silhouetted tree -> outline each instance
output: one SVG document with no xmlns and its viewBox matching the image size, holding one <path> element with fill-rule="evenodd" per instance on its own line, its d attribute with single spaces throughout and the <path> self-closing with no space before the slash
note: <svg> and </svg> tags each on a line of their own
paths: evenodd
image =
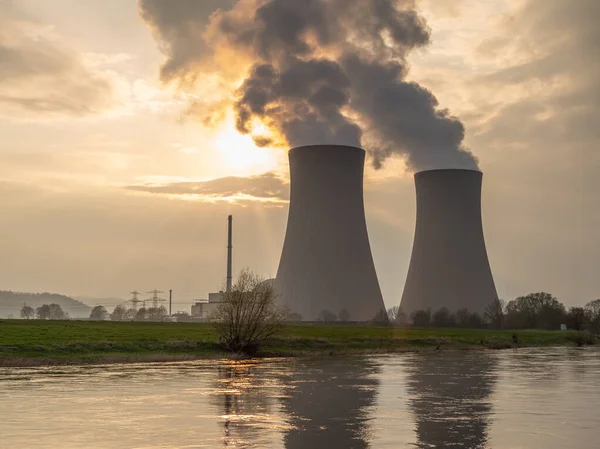
<svg viewBox="0 0 600 449">
<path fill-rule="evenodd" d="M 405 326 L 409 325 L 407 316 L 403 308 L 401 307 L 400 306 L 396 320 L 395 324 L 398 326 Z"/>
<path fill-rule="evenodd" d="M 337 320 L 337 316 L 332 312 L 328 310 L 322 310 L 316 320 L 325 323 L 332 323 L 336 321 Z"/>
<path fill-rule="evenodd" d="M 387 310 L 388 317 L 391 324 L 397 326 L 406 326 L 408 321 L 406 315 L 401 307 L 395 306 Z"/>
<path fill-rule="evenodd" d="M 414 312 L 411 316 L 411 321 L 414 327 L 426 327 L 430 326 L 431 322 L 431 310 L 429 309 L 427 310 L 419 310 Z"/>
<path fill-rule="evenodd" d="M 35 316 L 35 311 L 32 307 L 25 305 L 21 308 L 20 314 L 21 318 L 29 320 Z"/>
<path fill-rule="evenodd" d="M 144 307 L 142 307 L 135 312 L 135 315 L 134 320 L 137 321 L 145 321 L 147 318 L 147 309 Z"/>
<path fill-rule="evenodd" d="M 46 320 L 50 318 L 50 309 L 49 305 L 45 304 L 35 309 L 37 318 L 42 320 Z"/>
<path fill-rule="evenodd" d="M 343 308 L 339 313 L 339 320 L 342 322 L 348 322 L 350 318 L 350 315 L 347 309 Z"/>
<path fill-rule="evenodd" d="M 455 315 L 457 325 L 462 328 L 466 328 L 470 327 L 471 323 L 470 322 L 471 317 L 471 313 L 465 308 L 458 310 Z"/>
<path fill-rule="evenodd" d="M 567 315 L 567 324 L 569 328 L 574 330 L 579 331 L 583 330 L 586 323 L 586 310 L 581 307 L 571 307 Z"/>
<path fill-rule="evenodd" d="M 121 321 L 125 320 L 125 316 L 127 312 L 127 311 L 126 307 L 122 305 L 117 305 L 110 316 L 111 321 Z"/>
<path fill-rule="evenodd" d="M 447 307 L 443 307 L 434 312 L 432 318 L 432 322 L 433 326 L 438 327 L 451 327 L 456 324 L 456 320 L 453 314 L 452 314 Z"/>
<path fill-rule="evenodd" d="M 98 321 L 102 321 L 106 320 L 109 316 L 108 312 L 104 306 L 98 305 L 93 308 L 90 315 L 90 320 Z"/>
<path fill-rule="evenodd" d="M 471 328 L 478 329 L 485 328 L 485 323 L 482 317 L 477 313 L 471 313 L 469 317 L 469 323 L 468 327 Z"/>
<path fill-rule="evenodd" d="M 377 326 L 388 326 L 390 325 L 390 321 L 388 316 L 388 312 L 384 309 L 381 309 L 375 316 L 372 321 L 373 324 Z"/>
<path fill-rule="evenodd" d="M 465 308 L 458 310 L 455 315 L 456 321 L 456 325 L 461 328 L 471 328 L 476 329 L 485 327 L 482 317 L 477 313 L 471 313 Z"/>
<path fill-rule="evenodd" d="M 395 307 L 390 308 L 387 310 L 388 318 L 391 323 L 394 323 L 396 320 L 400 310 L 400 307 L 398 306 L 393 306 Z"/>
<path fill-rule="evenodd" d="M 296 312 L 290 312 L 286 318 L 286 321 L 292 323 L 301 322 L 304 320 L 303 319 L 302 315 Z"/>
<path fill-rule="evenodd" d="M 137 312 L 135 309 L 131 308 L 127 309 L 124 315 L 123 320 L 128 321 L 132 321 L 136 319 Z"/>
<path fill-rule="evenodd" d="M 68 313 L 65 312 L 60 305 L 56 304 L 50 304 L 49 307 L 50 313 L 50 317 L 48 317 L 52 320 L 67 320 L 69 317 Z"/>
<path fill-rule="evenodd" d="M 597 299 L 586 304 L 585 308 L 586 312 L 589 330 L 594 333 L 600 334 L 600 299 Z"/>
<path fill-rule="evenodd" d="M 231 290 L 223 294 L 222 300 L 212 318 L 219 339 L 226 349 L 233 352 L 240 352 L 250 354 L 256 353 L 262 344 L 281 331 L 289 311 L 277 305 L 274 286 L 257 275 L 246 269 L 241 272 Z"/>
<path fill-rule="evenodd" d="M 157 322 L 166 320 L 169 316 L 166 307 L 162 306 L 161 307 L 153 308 L 149 308 L 147 311 L 147 315 L 146 319 L 150 321 L 154 321 Z"/>
<path fill-rule="evenodd" d="M 45 304 L 36 309 L 36 314 L 39 319 L 60 320 L 64 320 L 68 319 L 68 313 L 64 312 L 60 305 L 54 304 L 49 305 Z"/>
<path fill-rule="evenodd" d="M 540 292 L 521 297 L 509 302 L 506 307 L 506 320 L 508 327 L 515 328 L 546 329 L 558 329 L 565 318 L 566 312 L 564 306 L 554 297 L 548 293 Z"/>
<path fill-rule="evenodd" d="M 184 312 L 183 311 L 179 312 L 176 312 L 173 316 L 176 320 L 178 322 L 190 322 L 191 320 L 191 316 L 188 312 Z"/>
<path fill-rule="evenodd" d="M 491 328 L 498 329 L 502 329 L 504 325 L 505 319 L 505 304 L 503 300 L 499 299 L 494 299 L 491 303 L 487 305 L 485 309 L 483 318 L 484 322 L 488 324 Z"/>
</svg>

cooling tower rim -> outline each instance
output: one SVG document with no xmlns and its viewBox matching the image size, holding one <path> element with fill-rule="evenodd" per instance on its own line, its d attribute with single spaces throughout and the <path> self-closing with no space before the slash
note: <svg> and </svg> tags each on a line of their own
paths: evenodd
<svg viewBox="0 0 600 449">
<path fill-rule="evenodd" d="M 308 145 L 295 147 L 289 150 L 289 154 L 301 152 L 318 151 L 326 152 L 324 151 L 342 150 L 350 152 L 361 153 L 365 153 L 364 149 L 357 147 L 348 145 L 326 144 L 318 144 L 316 145 Z"/>
<path fill-rule="evenodd" d="M 457 173 L 461 172 L 465 173 L 475 173 L 480 175 L 484 175 L 482 171 L 478 169 L 451 168 L 446 169 L 431 169 L 419 171 L 414 174 L 415 177 L 435 173 L 437 172 L 442 173 Z"/>
</svg>

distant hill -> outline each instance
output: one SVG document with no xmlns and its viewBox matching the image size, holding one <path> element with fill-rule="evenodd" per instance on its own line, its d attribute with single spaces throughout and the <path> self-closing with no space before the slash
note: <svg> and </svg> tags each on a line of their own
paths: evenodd
<svg viewBox="0 0 600 449">
<path fill-rule="evenodd" d="M 46 304 L 57 304 L 61 306 L 63 310 L 67 312 L 71 318 L 89 318 L 92 307 L 65 295 L 46 293 L 37 294 L 29 293 L 23 293 L 8 291 L 0 291 L 0 318 L 20 318 L 20 312 L 24 303 L 31 307 L 36 308 Z"/>
<path fill-rule="evenodd" d="M 89 306 L 93 307 L 97 305 L 103 305 L 110 313 L 117 305 L 125 303 L 127 299 L 112 297 L 98 298 L 94 297 L 74 296 L 74 299 L 83 303 Z"/>
</svg>

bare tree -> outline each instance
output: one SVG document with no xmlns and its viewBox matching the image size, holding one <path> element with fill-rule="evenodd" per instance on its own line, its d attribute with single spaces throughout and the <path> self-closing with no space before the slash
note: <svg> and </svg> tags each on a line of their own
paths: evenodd
<svg viewBox="0 0 600 449">
<path fill-rule="evenodd" d="M 399 306 L 395 306 L 387 310 L 388 317 L 390 322 L 392 323 L 396 323 L 398 316 L 400 312 L 400 308 Z"/>
<path fill-rule="evenodd" d="M 586 324 L 587 319 L 586 314 L 586 310 L 581 307 L 571 307 L 568 312 L 567 317 L 567 323 L 570 328 L 574 330 L 579 331 L 583 330 L 583 329 Z"/>
<path fill-rule="evenodd" d="M 36 314 L 37 318 L 42 320 L 46 320 L 50 318 L 50 310 L 49 305 L 45 304 L 41 306 L 36 308 Z"/>
<path fill-rule="evenodd" d="M 292 323 L 298 323 L 303 321 L 303 319 L 302 315 L 296 312 L 292 312 L 288 314 L 286 321 Z"/>
<path fill-rule="evenodd" d="M 105 307 L 100 305 L 98 305 L 93 308 L 90 314 L 90 320 L 97 321 L 103 321 L 107 319 L 109 315 Z"/>
<path fill-rule="evenodd" d="M 491 303 L 486 306 L 483 317 L 485 322 L 491 327 L 496 329 L 500 329 L 504 326 L 505 316 L 505 304 L 503 300 L 499 299 L 494 299 Z"/>
<path fill-rule="evenodd" d="M 110 316 L 111 321 L 121 321 L 125 320 L 125 316 L 127 312 L 127 311 L 126 307 L 122 305 L 117 305 Z"/>
<path fill-rule="evenodd" d="M 142 307 L 135 312 L 134 320 L 137 321 L 144 321 L 146 320 L 148 315 L 148 311 L 146 308 Z"/>
<path fill-rule="evenodd" d="M 340 321 L 345 323 L 349 321 L 350 319 L 350 315 L 346 308 L 343 308 L 339 313 L 339 319 Z"/>
<path fill-rule="evenodd" d="M 152 321 L 165 321 L 168 317 L 169 315 L 167 310 L 165 306 L 159 306 L 161 307 L 153 308 L 149 308 L 147 311 L 147 320 Z"/>
<path fill-rule="evenodd" d="M 411 316 L 411 321 L 414 327 L 426 327 L 430 326 L 431 322 L 431 310 L 429 309 L 427 310 L 418 310 L 414 312 Z"/>
<path fill-rule="evenodd" d="M 445 327 L 451 327 L 456 324 L 456 320 L 455 315 L 451 313 L 449 309 L 445 307 L 441 307 L 433 313 L 431 324 L 432 322 L 433 326 L 442 328 Z"/>
<path fill-rule="evenodd" d="M 596 299 L 596 300 L 589 302 L 585 307 L 588 322 L 590 331 L 597 334 L 600 334 L 600 299 Z"/>
<path fill-rule="evenodd" d="M 224 293 L 222 301 L 213 315 L 212 319 L 220 341 L 228 351 L 239 353 L 254 354 L 259 350 L 261 345 L 280 331 L 290 311 L 277 306 L 274 286 L 246 268 L 239 275 L 231 290 Z"/>
<path fill-rule="evenodd" d="M 334 313 L 329 310 L 322 310 L 318 316 L 316 320 L 325 323 L 332 323 L 336 321 L 337 317 Z"/>
<path fill-rule="evenodd" d="M 124 316 L 123 315 L 123 320 L 127 321 L 131 321 L 135 320 L 137 313 L 136 309 L 130 308 L 126 310 Z"/>
<path fill-rule="evenodd" d="M 36 314 L 39 319 L 62 320 L 67 320 L 69 317 L 68 313 L 65 312 L 60 305 L 56 304 L 45 304 L 36 309 Z"/>
<path fill-rule="evenodd" d="M 49 305 L 50 313 L 50 317 L 48 317 L 52 320 L 65 320 L 69 319 L 69 314 L 63 310 L 61 306 L 57 304 L 51 304 Z"/>
<path fill-rule="evenodd" d="M 372 321 L 373 324 L 377 326 L 388 326 L 390 325 L 390 321 L 388 316 L 388 312 L 385 309 L 381 309 L 375 316 Z"/>
<path fill-rule="evenodd" d="M 25 305 L 24 305 L 20 312 L 20 314 L 21 318 L 29 320 L 35 316 L 35 311 L 32 307 Z"/>
</svg>

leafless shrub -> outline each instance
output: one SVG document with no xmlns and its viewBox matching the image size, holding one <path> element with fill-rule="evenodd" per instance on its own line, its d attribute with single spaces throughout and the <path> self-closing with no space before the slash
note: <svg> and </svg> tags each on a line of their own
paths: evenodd
<svg viewBox="0 0 600 449">
<path fill-rule="evenodd" d="M 221 344 L 229 351 L 238 353 L 255 354 L 263 343 L 278 333 L 285 322 L 289 312 L 276 304 L 276 295 L 274 286 L 246 268 L 240 273 L 230 292 L 225 292 L 221 303 L 213 316 L 212 320 Z"/>
</svg>

